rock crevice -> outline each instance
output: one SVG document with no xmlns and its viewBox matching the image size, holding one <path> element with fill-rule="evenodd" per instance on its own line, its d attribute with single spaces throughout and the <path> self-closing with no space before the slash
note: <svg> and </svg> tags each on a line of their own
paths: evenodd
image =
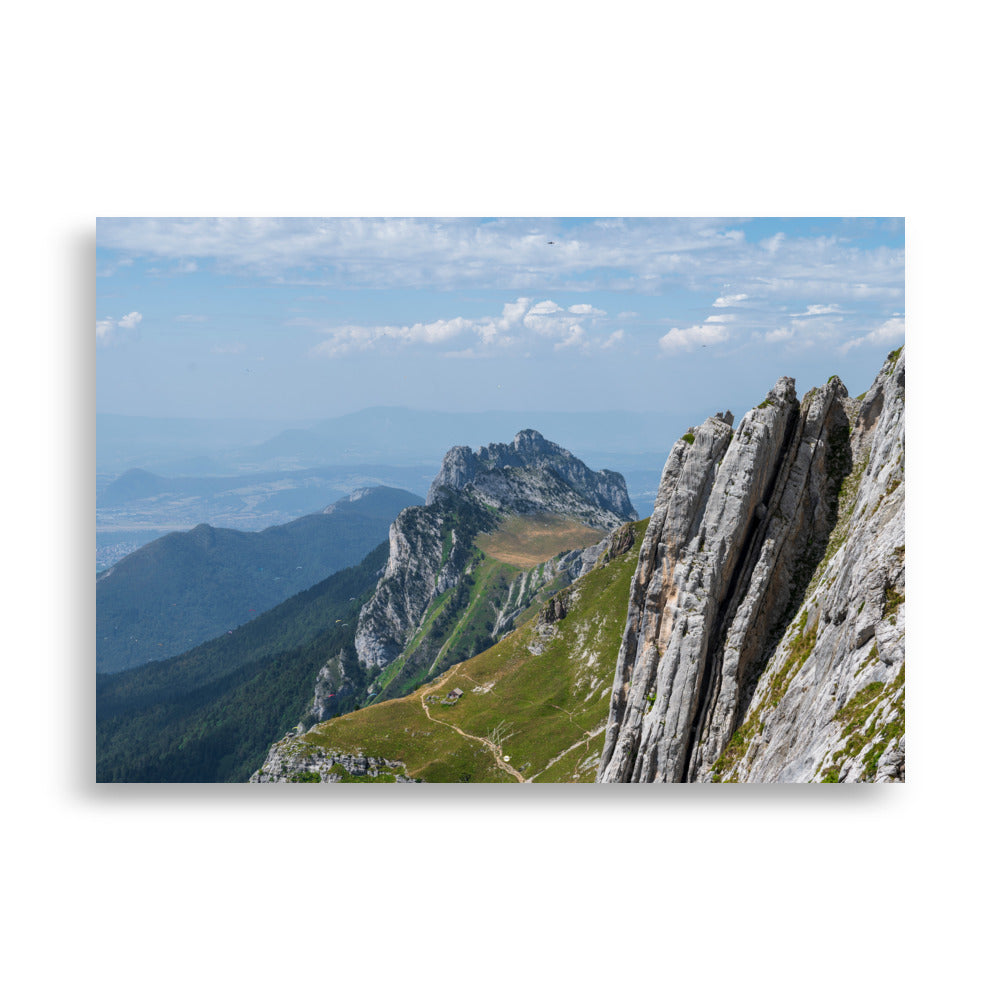
<svg viewBox="0 0 1000 1000">
<path fill-rule="evenodd" d="M 875 532 L 902 544 L 902 471 L 883 512 L 893 523 L 873 521 L 877 499 L 866 485 L 873 469 L 901 468 L 903 356 L 900 351 L 889 359 L 863 401 L 854 401 L 836 376 L 798 402 L 792 379 L 781 378 L 763 402 L 747 414 L 731 434 L 725 422 L 714 416 L 676 443 L 668 458 L 632 586 L 626 627 L 619 654 L 598 781 L 703 781 L 750 774 L 726 765 L 736 760 L 736 751 L 761 733 L 775 711 L 782 716 L 795 679 L 824 650 L 833 649 L 835 635 L 851 629 L 850 646 L 859 650 L 877 633 L 875 600 L 863 619 L 853 602 L 857 588 L 870 592 L 882 580 L 888 542 L 882 540 L 867 552 L 859 539 Z M 801 704 L 789 725 L 807 731 L 822 725 L 829 738 L 838 727 L 830 704 Z M 761 743 L 752 755 L 762 780 L 811 780 L 818 772 L 764 765 L 780 752 Z M 903 773 L 890 755 L 879 774 Z M 828 673 L 845 670 L 830 663 Z"/>
</svg>

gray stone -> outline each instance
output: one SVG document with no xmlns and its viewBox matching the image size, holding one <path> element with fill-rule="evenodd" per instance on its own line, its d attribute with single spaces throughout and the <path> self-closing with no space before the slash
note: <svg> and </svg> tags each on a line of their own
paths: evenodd
<svg viewBox="0 0 1000 1000">
<path fill-rule="evenodd" d="M 627 620 L 617 666 L 598 781 L 809 781 L 839 770 L 840 780 L 872 780 L 871 753 L 881 752 L 875 780 L 902 780 L 906 765 L 893 756 L 903 745 L 881 736 L 896 730 L 902 705 L 902 684 L 896 683 L 903 657 L 903 395 L 905 356 L 888 360 L 861 403 L 851 399 L 837 377 L 797 402 L 792 379 L 780 379 L 762 405 L 747 413 L 731 436 L 725 422 L 714 416 L 694 431 L 694 442 L 678 441 L 668 458 L 631 589 Z M 873 730 L 869 743 L 846 760 L 846 706 L 870 684 L 883 685 L 872 707 Z M 742 725 L 741 739 L 725 753 L 736 729 Z"/>
</svg>

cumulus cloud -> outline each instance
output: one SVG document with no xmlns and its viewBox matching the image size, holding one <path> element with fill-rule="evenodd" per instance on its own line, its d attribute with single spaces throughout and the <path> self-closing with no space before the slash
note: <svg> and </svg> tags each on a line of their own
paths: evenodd
<svg viewBox="0 0 1000 1000">
<path fill-rule="evenodd" d="M 719 314 L 708 316 L 705 321 L 707 323 L 724 323 L 733 321 L 737 318 L 735 314 Z"/>
<path fill-rule="evenodd" d="M 120 319 L 116 320 L 110 317 L 96 321 L 96 334 L 97 342 L 108 346 L 120 339 L 119 330 L 134 331 L 142 320 L 142 314 L 135 310 L 124 315 Z"/>
<path fill-rule="evenodd" d="M 846 352 L 857 347 L 866 346 L 886 346 L 890 344 L 898 345 L 903 342 L 905 335 L 905 322 L 903 317 L 899 315 L 894 315 L 864 336 L 855 338 L 845 343 L 841 348 L 842 352 Z"/>
<path fill-rule="evenodd" d="M 127 329 L 133 329 L 137 327 L 142 318 L 142 314 L 136 311 L 133 311 L 122 317 L 118 322 L 117 326 Z"/>
<path fill-rule="evenodd" d="M 718 297 L 713 303 L 713 308 L 729 308 L 738 303 L 746 300 L 749 296 L 743 292 L 738 294 L 726 295 Z"/>
<path fill-rule="evenodd" d="M 404 345 L 425 344 L 439 344 L 465 333 L 477 331 L 481 325 L 461 317 L 427 323 L 418 323 L 408 326 L 344 326 L 331 329 L 333 336 L 313 348 L 311 352 L 314 356 L 324 356 L 333 357 L 354 351 L 370 349 L 383 340 Z"/>
<path fill-rule="evenodd" d="M 834 304 L 826 305 L 814 304 L 816 305 L 808 305 L 804 313 L 794 313 L 793 316 L 810 316 L 836 314 L 842 311 L 839 306 Z"/>
<path fill-rule="evenodd" d="M 690 351 L 696 347 L 707 346 L 724 342 L 729 339 L 730 334 L 725 326 L 713 324 L 705 324 L 684 328 L 673 328 L 659 339 L 660 349 L 666 353 L 676 353 L 682 351 Z"/>
<path fill-rule="evenodd" d="M 624 330 L 616 331 L 604 340 L 599 340 L 606 312 L 585 302 L 564 307 L 549 299 L 533 302 L 530 297 L 521 297 L 504 305 L 499 316 L 471 319 L 460 317 L 404 326 L 341 326 L 328 329 L 329 338 L 312 347 L 310 354 L 319 357 L 334 357 L 378 347 L 405 347 L 417 345 L 436 345 L 463 339 L 472 340 L 450 348 L 445 354 L 450 357 L 470 357 L 506 349 L 519 344 L 526 346 L 533 340 L 549 341 L 556 350 L 575 348 L 587 350 L 597 347 L 610 348 L 623 340 Z"/>
</svg>

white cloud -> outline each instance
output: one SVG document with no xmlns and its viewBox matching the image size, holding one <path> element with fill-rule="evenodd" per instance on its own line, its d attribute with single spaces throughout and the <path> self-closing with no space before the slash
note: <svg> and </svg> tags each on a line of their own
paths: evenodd
<svg viewBox="0 0 1000 1000">
<path fill-rule="evenodd" d="M 808 305 L 805 313 L 793 313 L 792 316 L 809 316 L 835 314 L 842 312 L 839 306 L 834 304 L 826 305 L 814 304 L 816 305 Z"/>
<path fill-rule="evenodd" d="M 624 329 L 618 329 L 611 333 L 609 336 L 600 346 L 602 350 L 608 350 L 620 344 L 624 341 L 625 335 Z"/>
<path fill-rule="evenodd" d="M 890 344 L 899 345 L 905 340 L 905 322 L 903 316 L 895 315 L 881 324 L 866 335 L 852 339 L 842 346 L 841 351 L 846 352 L 856 347 L 863 346 L 886 346 Z"/>
<path fill-rule="evenodd" d="M 127 329 L 133 329 L 138 326 L 142 319 L 142 314 L 138 312 L 134 311 L 122 317 L 118 322 L 118 326 Z"/>
<path fill-rule="evenodd" d="M 206 219 L 98 219 L 98 245 L 103 251 L 152 264 L 185 268 L 211 259 L 214 271 L 248 271 L 276 281 L 358 288 L 495 287 L 546 290 L 597 288 L 661 292 L 673 286 L 746 287 L 747 292 L 721 295 L 714 306 L 721 309 L 758 295 L 757 284 L 778 280 L 790 282 L 799 302 L 807 298 L 800 286 L 828 287 L 832 279 L 847 290 L 843 302 L 867 295 L 883 298 L 902 288 L 903 250 L 898 246 L 863 247 L 830 224 L 831 235 L 792 237 L 778 233 L 763 241 L 748 241 L 737 220 L 640 218 L 574 224 L 571 231 L 557 220 L 323 219 L 238 218 Z"/>
<path fill-rule="evenodd" d="M 737 318 L 735 314 L 719 314 L 708 316 L 705 321 L 707 323 L 724 323 L 733 321 Z"/>
<path fill-rule="evenodd" d="M 565 308 L 548 299 L 533 303 L 529 297 L 520 297 L 516 301 L 504 304 L 500 316 L 471 319 L 460 317 L 404 326 L 371 326 L 347 325 L 326 329 L 329 338 L 311 348 L 310 355 L 332 357 L 382 346 L 438 345 L 464 338 L 472 338 L 473 344 L 463 344 L 445 352 L 448 357 L 464 357 L 494 353 L 539 338 L 551 342 L 554 349 L 608 347 L 620 343 L 625 331 L 616 331 L 603 341 L 599 341 L 606 312 L 589 304 L 575 304 Z M 311 325 L 312 321 L 299 318 L 288 321 L 288 325 Z"/>
<path fill-rule="evenodd" d="M 530 307 L 531 301 L 530 297 L 520 297 L 513 303 L 504 304 L 502 312 L 502 316 L 497 325 L 498 329 L 503 330 L 508 330 L 512 326 L 521 322 L 524 316 Z"/>
<path fill-rule="evenodd" d="M 336 327 L 331 330 L 332 337 L 314 347 L 310 353 L 315 356 L 335 357 L 356 350 L 372 349 L 379 341 L 385 340 L 405 345 L 422 344 L 438 344 L 452 339 L 464 333 L 475 332 L 484 325 L 461 317 L 445 320 L 439 320 L 428 324 L 416 323 L 410 326 L 375 326 L 371 327 L 353 326 Z"/>
<path fill-rule="evenodd" d="M 142 320 L 142 314 L 135 311 L 126 314 L 116 321 L 110 317 L 96 321 L 96 337 L 99 344 L 110 345 L 120 340 L 118 330 L 134 331 Z"/>
<path fill-rule="evenodd" d="M 556 303 L 550 300 L 544 300 L 533 305 L 529 311 L 532 315 L 547 315 L 564 311 Z"/>
<path fill-rule="evenodd" d="M 696 325 L 685 329 L 673 328 L 659 339 L 660 349 L 666 353 L 675 353 L 681 351 L 690 351 L 696 347 L 707 346 L 724 342 L 729 339 L 730 334 L 724 326 L 718 325 Z"/>
</svg>

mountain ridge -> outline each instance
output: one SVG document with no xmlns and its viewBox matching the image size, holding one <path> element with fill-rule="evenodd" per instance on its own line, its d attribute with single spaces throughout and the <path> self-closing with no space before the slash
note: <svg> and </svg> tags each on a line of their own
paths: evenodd
<svg viewBox="0 0 1000 1000">
<path fill-rule="evenodd" d="M 590 557 L 557 552 L 539 569 L 523 571 L 489 555 L 480 544 L 483 537 L 501 529 L 512 518 L 561 518 L 563 524 L 577 524 L 574 536 L 580 550 L 628 520 L 619 511 L 635 517 L 622 476 L 611 472 L 594 473 L 568 451 L 525 429 L 510 444 L 490 444 L 475 452 L 461 445 L 448 450 L 424 504 L 403 510 L 389 529 L 389 560 L 374 595 L 361 610 L 355 642 L 358 659 L 373 679 L 364 693 L 368 702 L 402 694 L 461 659 L 474 655 L 501 637 L 542 592 L 570 583 Z"/>
<path fill-rule="evenodd" d="M 174 655 L 237 626 L 335 572 L 355 564 L 387 536 L 390 523 L 399 510 L 420 498 L 406 491 L 379 486 L 327 506 L 323 511 L 253 533 L 201 524 L 186 532 L 175 532 L 154 540 L 116 563 L 97 577 L 97 671 L 112 672 Z"/>
<path fill-rule="evenodd" d="M 508 725 L 513 714 L 531 704 L 538 676 L 526 667 L 559 636 L 563 657 L 546 668 L 568 678 L 584 656 L 607 681 L 604 724 L 586 727 L 584 745 L 601 736 L 604 748 L 588 757 L 571 757 L 568 771 L 545 770 L 557 779 L 608 782 L 905 782 L 905 694 L 904 453 L 905 351 L 891 352 L 868 391 L 853 400 L 837 376 L 798 399 L 793 379 L 783 377 L 734 429 L 731 413 L 713 416 L 678 439 L 666 461 L 652 518 L 644 525 L 626 589 L 600 591 L 601 569 L 621 557 L 616 539 L 575 581 L 520 616 L 516 630 L 482 653 L 456 664 L 411 695 L 374 703 L 276 743 L 254 781 L 533 780 L 532 734 Z M 621 621 L 620 642 L 597 653 L 577 643 L 610 615 Z M 562 688 L 544 711 L 578 718 L 574 697 Z M 552 763 L 581 748 L 581 737 L 567 729 Z M 462 451 L 447 489 L 463 484 L 471 455 Z M 488 708 L 499 678 L 505 678 L 504 701 Z M 536 711 L 527 726 L 549 726 Z M 592 596 L 578 604 L 581 586 Z"/>
</svg>

